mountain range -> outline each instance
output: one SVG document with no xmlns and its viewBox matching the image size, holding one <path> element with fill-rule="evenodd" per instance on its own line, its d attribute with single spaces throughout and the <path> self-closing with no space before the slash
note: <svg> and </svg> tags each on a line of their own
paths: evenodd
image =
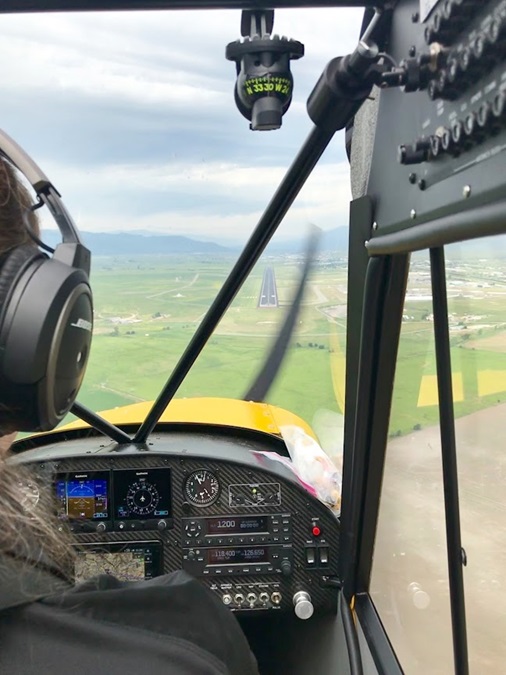
<svg viewBox="0 0 506 675">
<path fill-rule="evenodd" d="M 144 255 L 193 254 L 237 254 L 241 249 L 240 245 L 232 246 L 225 246 L 216 242 L 200 240 L 178 235 L 157 235 L 134 233 L 109 233 L 81 232 L 84 243 L 94 255 L 100 256 L 123 255 Z M 322 233 L 319 251 L 347 251 L 348 239 L 348 227 L 340 227 Z M 266 250 L 266 254 L 292 254 L 302 252 L 305 242 L 304 238 L 296 238 L 292 240 L 271 242 Z M 43 242 L 54 248 L 62 239 L 58 230 L 45 230 L 43 234 Z"/>
</svg>

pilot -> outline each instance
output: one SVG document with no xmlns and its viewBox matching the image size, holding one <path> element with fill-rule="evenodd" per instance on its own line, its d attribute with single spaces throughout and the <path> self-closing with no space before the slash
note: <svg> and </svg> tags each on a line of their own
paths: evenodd
<svg viewBox="0 0 506 675">
<path fill-rule="evenodd" d="M 259 674 L 256 661 L 235 617 L 214 594 L 182 571 L 139 582 L 123 582 L 109 575 L 102 575 L 75 586 L 72 582 L 74 563 L 74 551 L 70 536 L 59 530 L 50 491 L 42 485 L 22 466 L 7 462 L 13 429 L 1 424 L 7 417 L 0 392 L 0 608 L 0 672 L 12 675 L 54 675 L 65 672 L 74 675 L 140 675 L 250 675 Z M 0 322 L 3 301 L 8 293 L 4 265 L 7 253 L 14 247 L 32 242 L 27 227 L 38 233 L 38 225 L 32 212 L 28 227 L 24 215 L 30 203 L 29 194 L 8 162 L 0 158 Z M 34 490 L 41 492 L 35 509 L 30 497 Z"/>
</svg>

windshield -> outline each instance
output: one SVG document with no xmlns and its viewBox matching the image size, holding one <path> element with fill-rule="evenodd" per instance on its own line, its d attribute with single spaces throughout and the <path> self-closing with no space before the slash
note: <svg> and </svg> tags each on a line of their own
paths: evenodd
<svg viewBox="0 0 506 675">
<path fill-rule="evenodd" d="M 225 59 L 225 46 L 240 36 L 240 11 L 156 12 L 3 16 L 0 46 L 0 80 L 3 92 L 2 127 L 33 156 L 61 193 L 93 255 L 91 278 L 95 305 L 95 326 L 92 353 L 78 401 L 96 411 L 156 398 L 250 236 L 270 198 L 312 127 L 306 111 L 307 98 L 328 60 L 355 47 L 363 10 L 276 10 L 275 30 L 304 43 L 306 57 L 292 63 L 295 97 L 279 131 L 252 132 L 234 104 L 235 64 Z M 323 230 L 301 308 L 280 372 L 266 399 L 301 416 L 309 423 L 343 409 L 349 183 L 343 133 L 337 135 L 180 389 L 176 397 L 244 397 L 283 323 L 299 282 L 310 224 Z M 58 235 L 49 216 L 43 215 L 43 239 L 53 245 Z"/>
</svg>

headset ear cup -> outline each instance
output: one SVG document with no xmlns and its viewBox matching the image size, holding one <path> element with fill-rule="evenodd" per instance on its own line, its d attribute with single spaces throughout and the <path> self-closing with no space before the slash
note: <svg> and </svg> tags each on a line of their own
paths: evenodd
<svg viewBox="0 0 506 675">
<path fill-rule="evenodd" d="M 0 268 L 0 318 L 4 313 L 5 308 L 4 306 L 11 290 L 13 288 L 15 279 L 25 267 L 28 263 L 37 258 L 45 258 L 46 256 L 39 251 L 34 245 L 28 244 L 13 249 L 7 256 Z"/>
<path fill-rule="evenodd" d="M 83 270 L 72 267 L 54 258 L 49 259 L 32 247 L 32 256 L 26 255 L 15 276 L 11 264 L 5 277 L 3 287 L 11 284 L 5 298 L 0 327 L 0 401 L 8 411 L 10 427 L 21 431 L 47 430 L 55 427 L 71 407 L 83 379 L 91 341 L 93 317 L 92 298 L 87 275 Z M 21 254 L 17 258 L 18 262 L 24 258 Z"/>
<path fill-rule="evenodd" d="M 19 417 L 27 415 L 32 418 L 34 414 L 33 406 L 25 404 L 24 397 L 17 398 L 12 396 L 12 389 L 4 374 L 5 362 L 7 356 L 4 352 L 5 334 L 5 319 L 8 314 L 13 291 L 16 286 L 16 281 L 31 264 L 39 259 L 43 260 L 47 257 L 43 254 L 32 244 L 27 244 L 15 248 L 2 256 L 3 260 L 0 264 L 0 434 L 10 431 L 19 430 L 19 426 L 15 423 Z"/>
</svg>

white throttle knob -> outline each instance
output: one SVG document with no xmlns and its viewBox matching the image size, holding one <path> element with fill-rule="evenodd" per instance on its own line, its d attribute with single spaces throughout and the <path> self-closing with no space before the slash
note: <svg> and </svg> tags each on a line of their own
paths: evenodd
<svg viewBox="0 0 506 675">
<path fill-rule="evenodd" d="M 300 591 L 294 594 L 293 599 L 294 607 L 296 616 L 300 619 L 305 620 L 309 619 L 313 615 L 314 609 L 309 593 L 304 591 Z"/>
</svg>

